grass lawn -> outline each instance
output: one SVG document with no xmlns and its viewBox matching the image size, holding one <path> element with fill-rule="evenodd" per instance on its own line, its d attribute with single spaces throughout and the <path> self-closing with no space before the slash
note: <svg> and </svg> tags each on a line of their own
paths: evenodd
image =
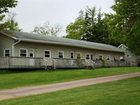
<svg viewBox="0 0 140 105">
<path fill-rule="evenodd" d="M 105 76 L 121 74 L 133 72 L 140 72 L 140 67 L 127 67 L 125 68 L 104 68 L 92 70 L 85 70 L 87 69 L 79 70 L 59 70 L 51 72 L 41 71 L 28 72 L 14 73 L 0 73 L 0 89 L 6 89 L 18 87 L 25 86 L 37 85 L 46 84 L 61 82 L 75 80 L 87 78 L 91 78 Z"/>
<path fill-rule="evenodd" d="M 45 94 L 33 96 L 23 97 L 25 98 L 20 98 L 9 100 L 2 101 L 1 100 L 0 105 L 140 105 L 140 77 L 136 77 L 138 78 L 133 78 L 125 80 L 118 81 L 101 84 L 94 85 L 83 87 L 66 90 L 56 92 Z"/>
</svg>

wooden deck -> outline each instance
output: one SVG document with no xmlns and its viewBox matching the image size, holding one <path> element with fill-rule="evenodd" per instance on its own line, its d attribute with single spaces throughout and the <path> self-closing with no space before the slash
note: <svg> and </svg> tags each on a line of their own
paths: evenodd
<svg viewBox="0 0 140 105">
<path fill-rule="evenodd" d="M 24 57 L 0 57 L 0 69 L 24 69 L 28 68 L 27 69 L 31 68 L 36 69 L 42 68 L 47 69 L 52 67 L 53 69 L 58 68 L 90 68 L 107 67 L 118 67 L 127 66 L 131 66 L 129 62 L 123 61 L 103 61 L 105 62 L 98 60 L 93 60 L 77 59 L 60 59 L 56 58 L 52 59 L 36 58 Z"/>
</svg>

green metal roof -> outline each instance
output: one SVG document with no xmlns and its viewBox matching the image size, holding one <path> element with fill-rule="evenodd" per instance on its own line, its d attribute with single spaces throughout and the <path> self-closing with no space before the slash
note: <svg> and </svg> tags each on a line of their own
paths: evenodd
<svg viewBox="0 0 140 105">
<path fill-rule="evenodd" d="M 98 43 L 92 42 L 90 42 L 78 40 L 63 38 L 50 36 L 40 35 L 31 33 L 21 32 L 8 31 L 4 31 L 3 33 L 14 39 L 28 42 L 46 43 L 51 44 L 63 45 L 68 46 L 78 47 L 82 48 L 86 48 L 100 50 L 106 51 L 119 52 L 123 52 L 122 50 L 116 47 L 111 45 Z"/>
</svg>

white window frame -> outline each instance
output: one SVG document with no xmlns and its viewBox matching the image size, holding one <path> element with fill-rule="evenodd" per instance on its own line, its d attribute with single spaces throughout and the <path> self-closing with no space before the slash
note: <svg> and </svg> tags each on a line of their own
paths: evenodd
<svg viewBox="0 0 140 105">
<path fill-rule="evenodd" d="M 35 50 L 34 49 L 30 49 L 29 48 L 28 54 L 29 52 L 28 56 L 30 57 L 30 53 L 32 53 L 30 51 L 32 50 L 33 51 L 32 54 L 33 52 L 33 57 L 35 57 Z"/>
<path fill-rule="evenodd" d="M 8 49 L 4 49 L 4 53 L 4 57 L 9 57 L 7 56 L 5 56 L 6 52 L 6 50 L 9 50 L 9 56 L 12 56 L 11 55 L 11 51 L 8 47 Z"/>
<path fill-rule="evenodd" d="M 94 54 L 92 53 L 90 54 L 90 58 L 91 60 L 94 60 Z M 92 57 L 91 57 L 92 56 Z M 92 59 L 91 58 L 92 58 Z"/>
<path fill-rule="evenodd" d="M 93 60 L 94 59 L 94 55 L 92 53 L 87 53 L 85 54 L 85 59 L 87 59 L 87 60 Z M 89 59 L 86 58 L 88 54 L 89 55 Z M 91 57 L 92 56 L 92 57 Z M 91 59 L 92 58 L 92 59 Z"/>
<path fill-rule="evenodd" d="M 44 57 L 47 58 L 51 58 L 51 50 L 44 50 Z M 48 51 L 49 53 L 49 57 L 45 57 L 45 51 Z"/>
<path fill-rule="evenodd" d="M 74 52 L 70 52 L 70 58 L 73 59 L 74 59 Z M 71 54 L 73 53 L 73 58 L 71 58 Z"/>
<path fill-rule="evenodd" d="M 99 58 L 98 58 L 100 61 L 100 56 L 102 61 L 104 57 L 102 56 L 104 55 L 99 55 Z"/>
<path fill-rule="evenodd" d="M 90 53 L 86 53 L 85 56 L 86 61 L 87 60 L 91 60 L 91 55 L 90 57 L 91 54 Z M 87 55 L 89 55 L 89 59 L 87 59 Z"/>
<path fill-rule="evenodd" d="M 28 49 L 26 48 L 21 48 L 20 47 L 19 52 L 19 57 L 23 57 L 24 56 L 20 56 L 21 55 L 20 52 L 22 50 L 26 50 L 26 56 L 25 57 L 28 57 Z"/>
<path fill-rule="evenodd" d="M 107 55 L 106 60 L 110 61 L 112 59 L 110 58 L 112 57 L 108 56 Z"/>
<path fill-rule="evenodd" d="M 64 51 L 58 51 L 58 58 L 63 59 L 64 57 Z M 59 55 L 60 52 L 62 52 L 63 58 L 60 58 Z"/>
</svg>

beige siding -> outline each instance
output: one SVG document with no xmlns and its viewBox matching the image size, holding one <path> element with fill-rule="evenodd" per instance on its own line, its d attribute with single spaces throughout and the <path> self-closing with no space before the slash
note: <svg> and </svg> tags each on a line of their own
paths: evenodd
<svg viewBox="0 0 140 105">
<path fill-rule="evenodd" d="M 51 52 L 51 57 L 54 58 L 58 58 L 58 52 L 60 51 L 64 51 L 64 58 L 70 58 L 70 53 L 73 52 L 74 52 L 75 57 L 76 57 L 76 53 L 79 52 L 81 53 L 81 58 L 84 59 L 85 59 L 86 52 L 87 53 L 93 54 L 93 59 L 99 58 L 99 56 L 103 56 L 103 59 L 107 59 L 108 55 L 112 61 L 114 58 L 114 57 L 119 60 L 120 57 L 125 55 L 123 55 L 123 53 L 112 52 L 102 51 L 98 51 L 89 49 L 79 48 L 74 47 L 62 46 L 58 45 L 42 44 L 33 43 L 25 42 L 21 42 L 15 46 L 15 56 L 19 56 L 19 49 L 21 48 L 25 48 L 29 51 L 30 49 L 34 49 L 35 55 L 35 57 L 44 57 L 44 51 L 46 50 L 50 50 Z"/>
<path fill-rule="evenodd" d="M 4 54 L 4 49 L 10 49 L 10 53 L 12 53 L 12 45 L 14 42 L 14 40 L 13 39 L 6 36 L 0 34 L 0 56 L 3 56 Z"/>
</svg>

